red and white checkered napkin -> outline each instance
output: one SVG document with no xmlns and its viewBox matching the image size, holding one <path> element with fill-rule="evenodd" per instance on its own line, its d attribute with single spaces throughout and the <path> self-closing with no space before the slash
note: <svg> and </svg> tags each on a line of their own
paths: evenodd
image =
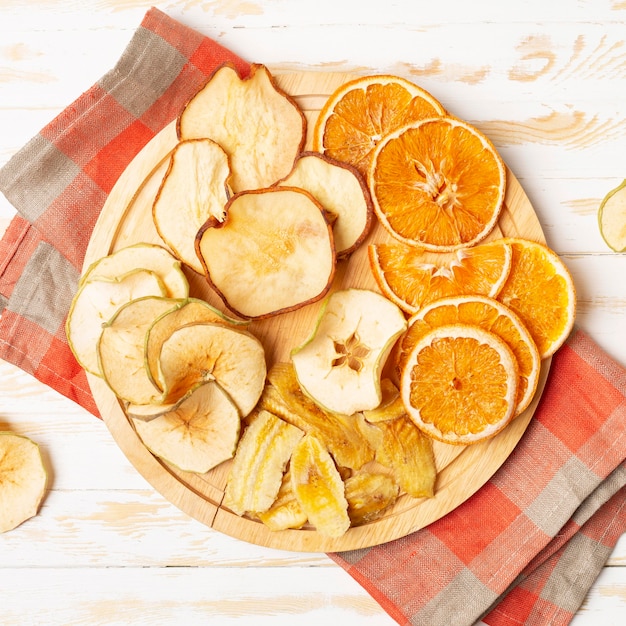
<svg viewBox="0 0 626 626">
<path fill-rule="evenodd" d="M 550 376 L 534 419 L 510 458 L 491 480 L 469 500 L 442 519 L 405 538 L 369 549 L 331 555 L 401 624 L 451 625 L 472 624 L 480 617 L 488 624 L 566 624 L 576 611 L 626 525 L 625 497 L 626 469 L 626 371 L 607 356 L 584 333 L 576 332 L 553 359 Z M 64 324 L 92 229 L 109 192 L 124 169 L 143 146 L 169 122 L 217 66 L 230 59 L 245 76 L 248 64 L 220 45 L 152 8 L 146 15 L 115 67 L 50 123 L 0 170 L 0 189 L 19 212 L 0 242 L 0 358 L 15 364 L 98 416 L 86 377 L 67 346 Z"/>
</svg>

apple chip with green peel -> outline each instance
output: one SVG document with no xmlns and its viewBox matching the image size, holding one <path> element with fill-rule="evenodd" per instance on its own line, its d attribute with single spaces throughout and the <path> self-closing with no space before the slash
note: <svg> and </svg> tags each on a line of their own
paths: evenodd
<svg viewBox="0 0 626 626">
<path fill-rule="evenodd" d="M 211 217 L 223 222 L 225 215 L 225 206 L 230 195 L 229 180 L 231 175 L 228 157 L 220 145 L 209 139 L 194 139 L 179 142 L 171 153 L 168 166 L 152 206 L 152 215 L 155 226 L 161 238 L 173 252 L 175 256 L 198 273 L 203 273 L 203 268 L 194 248 L 195 235 L 202 225 Z"/>
<path fill-rule="evenodd" d="M 232 312 L 244 318 L 259 319 L 294 310 L 320 299 L 328 292 L 335 273 L 336 259 L 332 229 L 324 214 L 323 207 L 306 191 L 289 186 L 238 193 L 228 202 L 226 219 L 222 224 L 211 219 L 199 232 L 196 239 L 196 249 L 205 269 L 207 280 Z"/>
<path fill-rule="evenodd" d="M 181 263 L 167 249 L 160 245 L 144 242 L 140 242 L 119 249 L 93 262 L 82 275 L 79 282 L 79 287 L 89 280 L 98 279 L 118 280 L 123 276 L 132 271 L 143 269 L 151 271 L 157 275 L 163 283 L 166 297 L 179 298 L 186 298 L 189 294 L 189 285 L 187 279 L 182 270 Z"/>
<path fill-rule="evenodd" d="M 179 139 L 210 138 L 224 148 L 230 159 L 232 175 L 232 188 L 236 192 L 267 187 L 287 175 L 291 170 L 297 155 L 302 151 L 306 137 L 306 118 L 294 100 L 277 86 L 269 70 L 264 65 L 252 64 L 248 78 L 241 78 L 232 64 L 226 63 L 218 68 L 210 77 L 206 83 L 189 101 L 177 119 L 177 131 Z"/>
<path fill-rule="evenodd" d="M 598 211 L 598 221 L 601 235 L 606 243 L 613 251 L 620 252 L 626 252 L 626 178 L 622 183 L 612 190 L 603 198 Z"/>
<path fill-rule="evenodd" d="M 0 431 L 0 533 L 10 531 L 28 519 L 36 515 L 45 492 L 47 480 L 47 473 L 44 466 L 39 446 L 28 437 L 7 431 Z"/>
<path fill-rule="evenodd" d="M 369 232 L 373 222 L 373 205 L 370 193 L 366 183 L 356 168 L 316 152 L 304 152 L 299 156 L 291 173 L 277 184 L 281 186 L 290 186 L 304 189 L 314 196 L 331 216 L 337 259 L 346 258 L 361 244 Z"/>
<path fill-rule="evenodd" d="M 264 348 L 260 341 L 247 331 L 228 327 L 223 324 L 206 322 L 190 324 L 177 329 L 163 342 L 158 361 L 158 379 L 164 384 L 164 402 L 174 402 L 195 385 L 203 381 L 214 380 L 227 392 L 239 410 L 242 418 L 248 415 L 256 405 L 264 388 L 266 373 L 266 365 Z"/>
<path fill-rule="evenodd" d="M 155 386 L 163 391 L 165 384 L 159 377 L 158 361 L 163 343 L 167 340 L 174 331 L 189 324 L 207 322 L 222 323 L 228 326 L 245 326 L 247 322 L 233 319 L 203 300 L 197 298 L 189 297 L 181 301 L 154 320 L 147 330 L 145 340 L 145 353 L 147 372 Z"/>
<path fill-rule="evenodd" d="M 363 289 L 351 288 L 334 292 L 328 298 L 319 316 L 315 330 L 307 341 L 293 351 L 291 357 L 298 381 L 303 390 L 319 405 L 331 411 L 348 415 L 378 407 L 382 401 L 381 376 L 386 360 L 397 339 L 407 329 L 407 322 L 401 310 L 394 304 L 378 293 Z"/>
<path fill-rule="evenodd" d="M 97 347 L 102 331 L 103 324 L 107 323 L 123 305 L 135 299 L 147 296 L 165 296 L 166 289 L 162 280 L 158 274 L 150 270 L 142 269 L 135 269 L 116 277 L 93 276 L 80 286 L 72 301 L 66 322 L 66 335 L 71 349 L 78 362 L 87 372 L 102 377 L 98 358 Z"/>
<path fill-rule="evenodd" d="M 205 473 L 225 461 L 233 457 L 239 439 L 241 423 L 238 410 L 227 393 L 214 381 L 205 381 L 192 388 L 174 405 L 165 413 L 149 421 L 133 418 L 134 427 L 145 446 L 156 456 L 182 470 L 199 473 Z"/>
<path fill-rule="evenodd" d="M 151 296 L 132 300 L 120 308 L 111 320 L 104 325 L 97 346 L 98 363 L 103 378 L 118 398 L 130 403 L 140 404 L 163 403 L 163 392 L 154 385 L 147 372 L 145 354 L 145 338 L 148 329 L 155 319 L 176 305 L 178 301 L 174 299 Z"/>
</svg>

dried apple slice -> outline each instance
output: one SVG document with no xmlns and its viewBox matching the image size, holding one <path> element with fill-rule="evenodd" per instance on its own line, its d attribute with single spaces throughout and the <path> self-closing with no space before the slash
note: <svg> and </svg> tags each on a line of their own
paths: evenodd
<svg viewBox="0 0 626 626">
<path fill-rule="evenodd" d="M 181 301 L 154 320 L 146 332 L 145 347 L 146 366 L 148 374 L 152 381 L 159 389 L 164 390 L 165 382 L 159 379 L 158 361 L 163 343 L 175 330 L 192 323 L 210 322 L 221 323 L 231 326 L 243 326 L 247 323 L 229 317 L 219 310 L 201 299 L 191 297 Z M 145 410 L 140 410 L 144 416 L 149 414 Z M 129 412 L 133 411 L 129 407 Z"/>
<path fill-rule="evenodd" d="M 322 298 L 329 289 L 335 273 L 336 258 L 331 226 L 327 221 L 318 202 L 306 191 L 289 187 L 277 187 L 269 189 L 255 190 L 235 195 L 228 203 L 226 220 L 222 223 L 211 220 L 200 230 L 196 239 L 197 253 L 203 264 L 208 282 L 220 296 L 230 310 L 241 317 L 258 319 L 297 309 Z"/>
<path fill-rule="evenodd" d="M 187 104 L 177 119 L 177 131 L 179 139 L 209 138 L 221 145 L 229 156 L 232 174 L 232 188 L 236 192 L 267 187 L 287 175 L 292 169 L 296 156 L 302 151 L 306 135 L 306 118 L 294 100 L 278 87 L 268 69 L 261 64 L 252 64 L 248 78 L 241 79 L 233 65 L 227 63 L 216 70 L 205 84 Z"/>
<path fill-rule="evenodd" d="M 97 345 L 102 332 L 102 325 L 110 320 L 120 307 L 132 300 L 146 296 L 165 296 L 166 288 L 161 278 L 153 271 L 142 269 L 135 269 L 125 274 L 112 278 L 101 276 L 92 276 L 80 286 L 71 303 L 65 327 L 68 343 L 79 364 L 88 372 L 98 376 L 102 376 L 98 359 Z"/>
<path fill-rule="evenodd" d="M 228 393 L 239 410 L 242 418 L 247 416 L 258 402 L 264 387 L 266 374 L 266 366 L 264 349 L 260 341 L 247 331 L 231 328 L 222 324 L 206 323 L 190 324 L 177 329 L 163 342 L 158 362 L 159 378 L 164 386 L 164 402 L 174 402 L 197 383 L 208 380 L 215 380 Z"/>
<path fill-rule="evenodd" d="M 406 330 L 407 323 L 401 309 L 378 293 L 362 289 L 351 288 L 334 292 L 327 300 L 319 316 L 315 330 L 307 341 L 292 352 L 292 360 L 299 384 L 315 402 L 331 411 L 348 415 L 378 407 L 382 400 L 381 383 L 382 369 L 397 338 Z"/>
<path fill-rule="evenodd" d="M 309 520 L 320 534 L 335 538 L 342 536 L 348 529 L 351 523 L 348 513 L 348 503 L 344 494 L 344 484 L 340 474 L 329 452 L 315 436 L 307 435 L 302 438 L 293 451 L 290 464 L 292 487 L 298 501 Z"/>
<path fill-rule="evenodd" d="M 345 258 L 359 246 L 367 235 L 373 222 L 373 204 L 367 184 L 356 168 L 316 152 L 304 152 L 298 157 L 291 173 L 277 184 L 281 186 L 290 186 L 304 189 L 313 195 L 332 216 L 332 225 L 337 258 Z"/>
<path fill-rule="evenodd" d="M 228 158 L 221 146 L 209 139 L 196 139 L 179 142 L 175 147 L 170 156 L 168 167 L 154 201 L 152 209 L 153 221 L 160 236 L 178 258 L 198 273 L 203 273 L 203 268 L 194 248 L 195 235 L 203 224 L 211 217 L 221 222 L 225 217 L 225 206 L 230 194 L 229 184 L 230 170 Z"/>
<path fill-rule="evenodd" d="M 598 221 L 601 235 L 606 243 L 613 251 L 620 252 L 626 252 L 626 178 L 622 183 L 606 194 L 601 203 L 598 212 Z"/>
<path fill-rule="evenodd" d="M 139 404 L 162 403 L 163 395 L 160 389 L 154 385 L 148 374 L 145 364 L 145 341 L 146 333 L 153 320 L 172 308 L 178 301 L 174 299 L 150 296 L 132 300 L 120 308 L 110 321 L 104 324 L 97 346 L 99 368 L 104 379 L 117 397 L 131 403 Z"/>
<path fill-rule="evenodd" d="M 267 411 L 262 410 L 245 430 L 238 445 L 226 485 L 223 504 L 237 514 L 242 515 L 249 512 L 257 514 L 267 511 L 275 501 L 281 486 L 282 478 L 294 448 L 303 436 L 303 432 Z"/>
<path fill-rule="evenodd" d="M 226 392 L 214 380 L 199 384 L 190 390 L 172 407 L 165 413 L 150 421 L 133 419 L 134 427 L 145 446 L 156 456 L 182 470 L 198 473 L 205 473 L 225 461 L 233 457 L 239 439 L 241 422 L 238 410 Z"/>
<path fill-rule="evenodd" d="M 145 242 L 140 242 L 122 248 L 93 262 L 83 274 L 79 282 L 79 287 L 89 280 L 112 279 L 116 280 L 134 270 L 141 269 L 152 271 L 162 280 L 165 288 L 165 296 L 173 298 L 184 298 L 188 296 L 189 286 L 187 279 L 182 270 L 180 261 L 173 256 L 167 249 L 162 246 Z"/>
<path fill-rule="evenodd" d="M 39 446 L 33 441 L 27 437 L 3 430 L 0 434 L 0 533 L 10 531 L 28 519 L 36 515 L 44 495 L 47 481 L 47 473 L 43 463 Z"/>
</svg>

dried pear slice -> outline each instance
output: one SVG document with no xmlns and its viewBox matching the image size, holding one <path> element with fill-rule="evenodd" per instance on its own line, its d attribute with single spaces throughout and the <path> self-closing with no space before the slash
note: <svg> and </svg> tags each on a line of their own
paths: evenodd
<svg viewBox="0 0 626 626">
<path fill-rule="evenodd" d="M 261 403 L 273 403 L 266 406 L 282 418 L 321 440 L 333 456 L 338 466 L 356 470 L 374 459 L 375 451 L 361 429 L 356 417 L 332 413 L 325 410 L 304 394 L 298 383 L 291 363 L 277 363 L 269 370 L 268 379 L 271 386 L 265 389 Z"/>
<path fill-rule="evenodd" d="M 278 184 L 282 186 L 290 186 L 304 189 L 313 195 L 333 217 L 332 224 L 337 258 L 344 258 L 350 255 L 362 242 L 369 232 L 373 223 L 373 204 L 367 184 L 356 168 L 316 152 L 305 152 L 298 156 L 292 172 Z"/>
<path fill-rule="evenodd" d="M 28 519 L 36 515 L 44 495 L 47 481 L 47 473 L 43 463 L 39 446 L 33 441 L 27 437 L 3 430 L 0 434 L 0 533 L 10 531 Z"/>
<path fill-rule="evenodd" d="M 292 169 L 296 156 L 302 151 L 306 136 L 306 118 L 294 100 L 278 87 L 268 69 L 261 64 L 252 64 L 248 78 L 241 79 L 233 65 L 227 63 L 216 70 L 204 85 L 187 104 L 177 119 L 177 131 L 179 139 L 210 138 L 223 147 L 230 159 L 232 174 L 232 188 L 236 192 L 267 187 L 287 175 Z"/>
<path fill-rule="evenodd" d="M 202 225 L 211 217 L 220 222 L 225 219 L 225 206 L 230 196 L 229 180 L 230 172 L 228 157 L 220 145 L 209 139 L 196 139 L 179 142 L 175 147 L 170 156 L 168 167 L 154 201 L 152 208 L 153 221 L 160 237 L 169 247 L 177 258 L 197 272 L 203 274 L 203 268 L 195 250 L 195 236 Z"/>
<path fill-rule="evenodd" d="M 391 469 L 396 481 L 402 490 L 413 497 L 432 497 L 434 493 L 437 472 L 435 462 L 432 439 L 426 435 L 405 415 L 394 420 L 378 422 L 377 426 L 383 431 L 382 441 L 376 453 L 376 460 L 382 465 Z"/>
<path fill-rule="evenodd" d="M 272 531 L 277 531 L 289 529 L 299 529 L 303 527 L 308 520 L 307 516 L 302 509 L 293 491 L 291 483 L 291 474 L 289 468 L 284 474 L 276 499 L 268 510 L 258 514 L 258 518 Z"/>
<path fill-rule="evenodd" d="M 260 411 L 244 432 L 237 447 L 225 490 L 223 504 L 239 516 L 249 512 L 258 514 L 268 510 L 275 501 L 281 485 L 284 472 L 295 447 L 304 434 L 300 430 L 267 411 Z"/>
<path fill-rule="evenodd" d="M 151 270 L 162 280 L 165 290 L 165 296 L 173 298 L 186 298 L 189 293 L 189 285 L 180 263 L 167 249 L 159 245 L 144 242 L 140 242 L 120 249 L 93 262 L 83 274 L 79 282 L 79 287 L 89 280 L 98 279 L 118 279 L 132 271 L 139 269 Z"/>
<path fill-rule="evenodd" d="M 396 501 L 399 494 L 399 486 L 391 476 L 377 472 L 362 471 L 351 476 L 345 480 L 345 494 L 348 504 L 348 512 L 352 525 L 356 526 L 371 522 L 381 517 L 388 508 Z"/>
<path fill-rule="evenodd" d="M 118 398 L 134 404 L 163 403 L 163 394 L 152 382 L 145 366 L 145 341 L 146 333 L 153 320 L 172 308 L 179 301 L 169 298 L 149 296 L 130 301 L 121 307 L 111 320 L 104 325 L 97 346 L 99 366 L 104 379 Z"/>
<path fill-rule="evenodd" d="M 226 220 L 222 223 L 210 220 L 200 230 L 196 239 L 196 248 L 208 281 L 231 311 L 244 318 L 262 318 L 297 309 L 322 298 L 329 289 L 335 273 L 336 258 L 331 227 L 324 216 L 323 209 L 315 199 L 305 191 L 287 186 L 246 192 L 234 196 L 228 203 Z"/>
<path fill-rule="evenodd" d="M 351 288 L 335 292 L 328 297 L 317 321 L 317 325 L 309 339 L 302 345 L 293 350 L 291 356 L 299 384 L 316 403 L 331 411 L 350 415 L 359 411 L 375 409 L 383 399 L 380 385 L 382 370 L 397 338 L 406 330 L 407 322 L 399 307 L 380 294 L 370 290 Z"/>
<path fill-rule="evenodd" d="M 214 381 L 201 383 L 192 389 L 173 407 L 166 413 L 150 421 L 132 419 L 135 428 L 144 445 L 156 456 L 182 470 L 202 474 L 233 457 L 239 439 L 241 422 L 238 410 L 226 392 Z"/>
<path fill-rule="evenodd" d="M 388 378 L 381 379 L 381 391 L 382 397 L 380 405 L 374 409 L 363 411 L 363 415 L 368 422 L 373 423 L 394 419 L 406 414 L 406 412 L 398 387 Z"/>
<path fill-rule="evenodd" d="M 208 322 L 222 323 L 232 326 L 244 326 L 246 323 L 229 317 L 203 300 L 191 297 L 183 300 L 154 320 L 146 334 L 145 355 L 148 374 L 154 384 L 160 389 L 164 390 L 164 383 L 159 379 L 158 360 L 164 341 L 176 330 L 191 323 Z"/>
<path fill-rule="evenodd" d="M 205 322 L 188 324 L 176 330 L 163 342 L 158 362 L 159 379 L 164 385 L 164 402 L 174 402 L 190 388 L 201 381 L 214 380 L 228 393 L 239 410 L 242 418 L 248 415 L 258 401 L 265 385 L 266 367 L 264 348 L 259 340 L 247 331 L 231 328 L 221 324 Z"/>
<path fill-rule="evenodd" d="M 98 376 L 102 376 L 98 360 L 97 345 L 102 332 L 102 325 L 110 320 L 120 307 L 131 300 L 147 296 L 165 296 L 166 289 L 162 280 L 155 272 L 143 269 L 136 269 L 117 277 L 111 278 L 102 276 L 90 278 L 80 286 L 71 303 L 65 327 L 68 343 L 79 364 L 88 372 Z"/>
<path fill-rule="evenodd" d="M 290 465 L 292 487 L 297 499 L 310 522 L 320 534 L 334 538 L 340 537 L 347 531 L 351 524 L 348 512 L 348 503 L 344 494 L 344 483 L 332 457 L 325 446 L 313 435 L 305 435 L 296 446 L 292 453 Z"/>
</svg>

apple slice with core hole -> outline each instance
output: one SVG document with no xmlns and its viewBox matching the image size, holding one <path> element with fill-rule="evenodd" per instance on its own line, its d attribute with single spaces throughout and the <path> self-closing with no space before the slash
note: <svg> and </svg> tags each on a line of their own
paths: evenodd
<svg viewBox="0 0 626 626">
<path fill-rule="evenodd" d="M 244 318 L 264 318 L 299 308 L 322 298 L 327 292 L 334 277 L 336 258 L 331 226 L 324 215 L 322 206 L 306 191 L 289 187 L 276 187 L 237 194 L 228 202 L 226 219 L 222 224 L 209 220 L 199 232 L 196 241 L 196 249 L 205 269 L 207 280 L 231 311 Z"/>
<path fill-rule="evenodd" d="M 309 340 L 292 352 L 292 360 L 298 381 L 305 392 L 317 403 L 330 411 L 350 415 L 359 411 L 375 409 L 382 400 L 381 383 L 382 370 L 389 354 L 398 337 L 406 330 L 407 323 L 401 309 L 378 293 L 362 289 L 351 288 L 335 292 L 328 297 L 318 319 L 317 325 Z"/>
</svg>

